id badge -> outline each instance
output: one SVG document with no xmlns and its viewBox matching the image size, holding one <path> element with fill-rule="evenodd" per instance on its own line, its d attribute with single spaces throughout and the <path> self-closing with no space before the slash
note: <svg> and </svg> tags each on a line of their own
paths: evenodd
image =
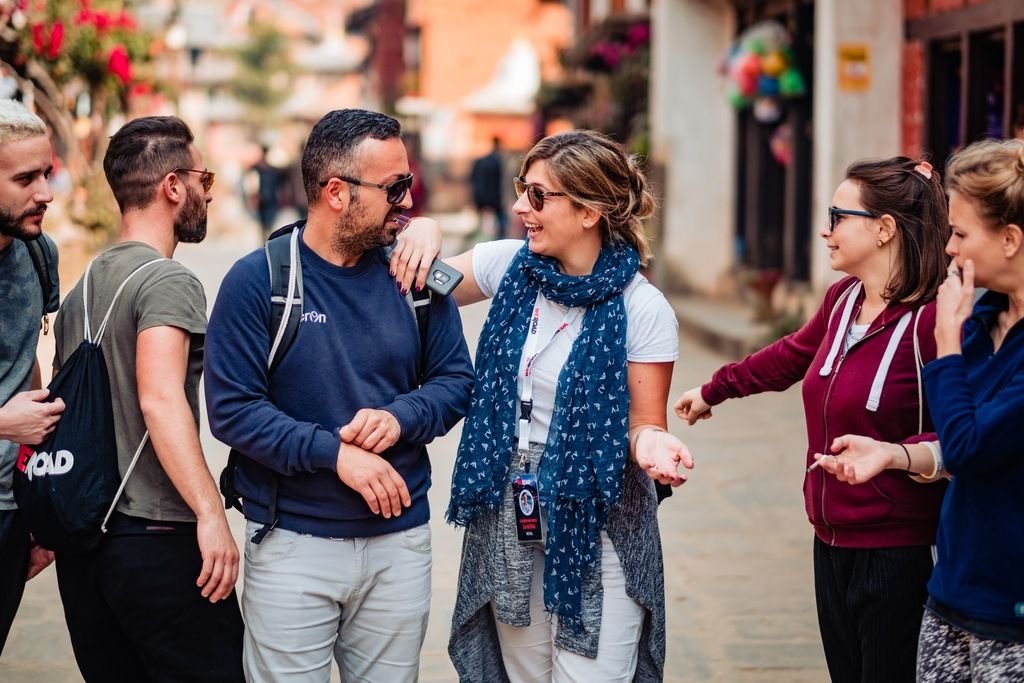
<svg viewBox="0 0 1024 683">
<path fill-rule="evenodd" d="M 518 540 L 523 543 L 538 542 L 542 540 L 540 521 L 540 510 L 538 492 L 538 482 L 536 474 L 527 472 L 516 474 L 512 482 L 512 495 L 516 521 L 516 528 Z"/>
</svg>

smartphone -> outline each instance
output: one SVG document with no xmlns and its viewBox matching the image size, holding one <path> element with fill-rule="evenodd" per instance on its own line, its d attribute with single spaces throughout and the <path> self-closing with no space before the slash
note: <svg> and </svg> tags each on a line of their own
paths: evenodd
<svg viewBox="0 0 1024 683">
<path fill-rule="evenodd" d="M 429 270 L 425 286 L 439 295 L 447 296 L 460 284 L 464 277 L 463 273 L 438 259 L 434 259 Z M 396 241 L 384 247 L 384 254 L 386 259 L 390 260 Z M 395 221 L 403 225 L 408 223 L 408 219 L 403 216 L 398 216 L 405 221 Z"/>
</svg>

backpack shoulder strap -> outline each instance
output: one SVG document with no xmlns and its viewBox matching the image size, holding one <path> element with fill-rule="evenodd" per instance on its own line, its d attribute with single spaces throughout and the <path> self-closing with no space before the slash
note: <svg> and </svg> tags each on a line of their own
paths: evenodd
<svg viewBox="0 0 1024 683">
<path fill-rule="evenodd" d="M 43 309 L 42 325 L 44 334 L 48 333 L 49 325 L 48 314 L 58 311 L 59 305 L 59 289 L 56 266 L 56 254 L 53 245 L 41 234 L 36 239 L 24 241 L 38 278 L 42 293 Z"/>
<path fill-rule="evenodd" d="M 265 244 L 265 254 L 269 269 L 271 301 L 271 315 L 268 326 L 271 342 L 268 358 L 268 368 L 270 373 L 274 372 L 295 339 L 303 312 L 303 286 L 298 244 L 299 231 L 304 221 L 277 230 Z"/>
<path fill-rule="evenodd" d="M 271 301 L 271 315 L 267 325 L 271 343 L 267 359 L 268 375 L 273 373 L 295 340 L 303 312 L 303 286 L 298 244 L 300 230 L 305 224 L 305 219 L 278 229 L 271 234 L 265 245 L 264 250 L 268 265 Z M 228 459 L 219 479 L 220 490 L 225 499 L 225 509 L 233 508 L 244 513 L 240 495 L 235 484 L 235 474 L 242 454 L 233 447 L 229 452 Z M 278 475 L 271 475 L 267 515 L 269 520 L 251 537 L 254 543 L 259 544 L 278 522 L 277 505 Z"/>
<path fill-rule="evenodd" d="M 427 338 L 429 325 L 430 307 L 432 296 L 430 288 L 424 288 L 420 291 L 410 291 L 405 297 L 415 317 L 419 334 L 420 348 L 419 364 L 417 371 L 418 384 L 422 384 L 426 371 L 427 349 Z"/>
</svg>

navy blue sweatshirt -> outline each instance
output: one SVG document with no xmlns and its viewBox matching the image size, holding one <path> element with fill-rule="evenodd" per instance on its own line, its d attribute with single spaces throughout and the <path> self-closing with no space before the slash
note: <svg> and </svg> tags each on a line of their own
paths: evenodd
<svg viewBox="0 0 1024 683">
<path fill-rule="evenodd" d="M 277 475 L 279 527 L 324 537 L 371 537 L 411 528 L 429 520 L 430 466 L 425 445 L 449 430 L 467 411 L 474 374 L 454 300 L 432 296 L 423 386 L 416 388 L 421 346 L 414 314 L 395 284 L 381 250 L 368 251 L 354 267 L 338 267 L 319 257 L 299 239 L 304 289 L 304 313 L 295 341 L 272 375 L 268 377 L 270 290 L 267 261 L 262 247 L 238 261 L 223 280 L 206 334 L 205 389 L 210 426 L 215 437 L 244 454 L 235 477 L 247 519 L 266 523 L 271 478 Z M 405 480 L 413 505 L 391 520 L 372 513 L 361 495 L 341 482 L 336 471 L 340 443 L 339 430 L 362 408 L 384 409 L 395 415 L 401 427 L 400 441 L 381 454 Z"/>
<path fill-rule="evenodd" d="M 1011 626 L 1024 636 L 1024 441 L 1021 437 L 1021 418 L 1024 414 L 1024 320 L 1013 326 L 995 354 L 989 330 L 1000 311 L 1007 310 L 1007 296 L 990 291 L 980 299 L 971 318 L 964 324 L 962 354 L 945 356 L 928 363 L 922 373 L 932 418 L 941 443 L 945 467 L 954 476 L 943 501 L 937 540 L 938 560 L 927 589 L 934 600 L 971 620 Z"/>
</svg>

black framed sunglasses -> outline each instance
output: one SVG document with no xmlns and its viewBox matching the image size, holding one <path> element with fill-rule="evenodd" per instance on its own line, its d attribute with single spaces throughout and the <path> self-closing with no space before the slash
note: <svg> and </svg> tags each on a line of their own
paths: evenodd
<svg viewBox="0 0 1024 683">
<path fill-rule="evenodd" d="M 175 173 L 196 173 L 200 174 L 200 181 L 205 192 L 209 192 L 213 187 L 215 180 L 215 173 L 211 171 L 204 169 L 178 168 L 173 171 Z"/>
<path fill-rule="evenodd" d="M 833 232 L 836 226 L 843 216 L 857 216 L 875 218 L 879 217 L 877 213 L 862 210 L 844 209 L 833 207 L 829 207 L 828 211 L 829 219 L 829 234 Z"/>
<path fill-rule="evenodd" d="M 386 200 L 389 204 L 396 205 L 400 204 L 404 199 L 407 193 L 411 188 L 413 182 L 414 174 L 410 173 L 408 175 L 386 184 L 380 184 L 342 176 L 332 176 L 332 178 L 319 182 L 319 187 L 324 187 L 329 183 L 330 179 L 337 179 L 355 185 L 374 187 L 386 191 Z"/>
<path fill-rule="evenodd" d="M 543 210 L 545 199 L 552 196 L 567 196 L 564 192 L 547 191 L 534 184 L 527 183 L 524 178 L 517 176 L 513 178 L 514 186 L 517 197 L 519 197 L 526 193 L 531 207 L 538 212 Z"/>
</svg>

